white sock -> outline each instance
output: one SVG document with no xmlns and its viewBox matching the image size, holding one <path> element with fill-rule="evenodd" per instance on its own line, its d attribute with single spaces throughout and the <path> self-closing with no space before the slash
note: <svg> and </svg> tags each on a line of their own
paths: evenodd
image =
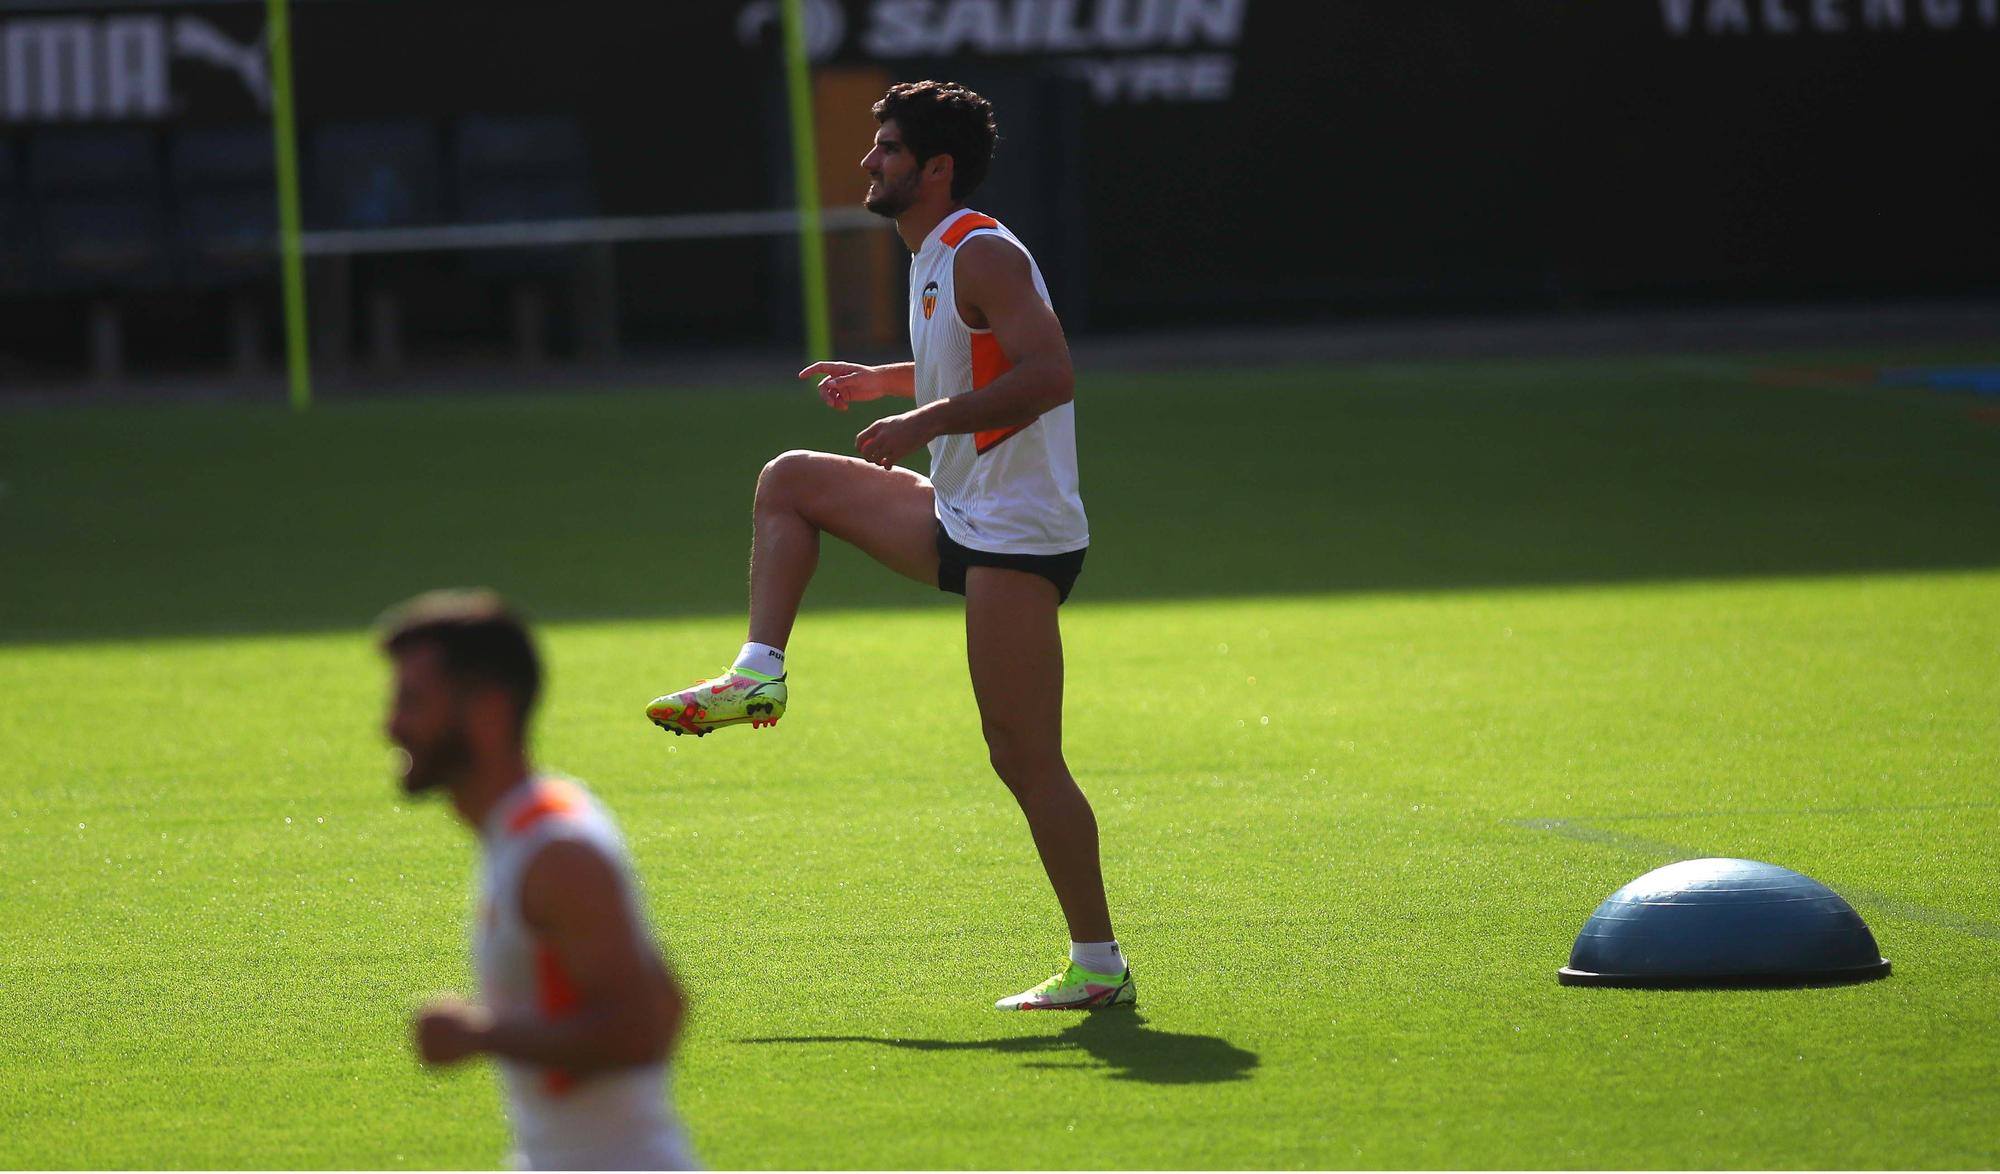
<svg viewBox="0 0 2000 1174">
<path fill-rule="evenodd" d="M 1071 941 L 1068 955 L 1072 962 L 1093 973 L 1107 975 L 1121 975 L 1127 970 L 1127 964 L 1116 940 L 1088 943 Z"/>
<path fill-rule="evenodd" d="M 785 670 L 783 649 L 753 641 L 745 643 L 732 665 L 733 668 L 746 668 L 769 677 L 783 676 Z"/>
</svg>

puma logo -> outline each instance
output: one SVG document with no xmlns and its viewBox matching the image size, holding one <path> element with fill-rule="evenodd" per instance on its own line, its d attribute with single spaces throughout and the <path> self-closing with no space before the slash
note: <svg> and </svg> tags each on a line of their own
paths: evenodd
<svg viewBox="0 0 2000 1174">
<path fill-rule="evenodd" d="M 248 45 L 239 45 L 209 21 L 194 16 L 182 15 L 173 21 L 173 49 L 176 55 L 200 61 L 236 73 L 261 108 L 268 109 L 270 97 L 266 51 L 261 38 Z"/>
</svg>

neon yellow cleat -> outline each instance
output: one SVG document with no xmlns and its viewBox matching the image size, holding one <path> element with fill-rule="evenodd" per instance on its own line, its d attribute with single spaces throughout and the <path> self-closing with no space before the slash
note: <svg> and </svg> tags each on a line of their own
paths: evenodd
<svg viewBox="0 0 2000 1174">
<path fill-rule="evenodd" d="M 1136 987 L 1129 968 L 1121 975 L 1104 975 L 1086 971 L 1072 961 L 1066 963 L 1065 969 L 1028 991 L 996 1002 L 996 1008 L 1004 1010 L 1093 1010 L 1115 1006 L 1136 1006 Z"/>
<path fill-rule="evenodd" d="M 647 707 L 647 717 L 657 725 L 676 734 L 704 735 L 714 729 L 748 722 L 753 728 L 774 726 L 786 710 L 787 690 L 784 675 L 772 677 L 744 668 L 727 668 L 717 677 L 699 682 L 681 691 L 654 699 Z"/>
</svg>

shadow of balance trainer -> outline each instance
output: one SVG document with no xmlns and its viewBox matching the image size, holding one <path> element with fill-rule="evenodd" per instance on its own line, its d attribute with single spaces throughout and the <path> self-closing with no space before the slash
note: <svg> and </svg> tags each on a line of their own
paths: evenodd
<svg viewBox="0 0 2000 1174">
<path fill-rule="evenodd" d="M 1095 1060 L 1115 1079 L 1162 1084 L 1213 1083 L 1248 1079 L 1260 1057 L 1218 1037 L 1153 1030 L 1135 1010 L 1108 1009 L 1087 1014 L 1054 1036 L 1021 1036 L 987 1040 L 956 1041 L 847 1036 L 805 1036 L 753 1038 L 737 1041 L 750 1044 L 866 1043 L 920 1051 L 990 1051 L 1008 1055 L 1039 1056 L 1081 1051 Z M 1034 1067 L 1068 1066 L 1037 1062 Z"/>
</svg>

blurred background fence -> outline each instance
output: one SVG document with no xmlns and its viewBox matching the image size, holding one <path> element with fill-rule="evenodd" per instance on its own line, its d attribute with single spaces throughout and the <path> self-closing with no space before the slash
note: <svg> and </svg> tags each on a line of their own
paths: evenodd
<svg viewBox="0 0 2000 1174">
<path fill-rule="evenodd" d="M 947 75 L 989 93 L 1000 111 L 1001 157 L 977 204 L 1007 220 L 1038 252 L 1072 333 L 1346 321 L 1372 315 L 1547 312 L 1757 303 L 1981 299 L 1999 296 L 2000 0 L 1350 0 L 808 0 L 821 188 L 828 209 L 836 342 L 846 353 L 893 353 L 901 335 L 904 256 L 884 226 L 857 212 L 872 100 L 892 81 Z M 315 371 L 327 379 L 494 360 L 533 366 L 776 347 L 797 350 L 802 327 L 776 0 L 689 3 L 295 0 L 292 21 Z M 0 386 L 102 383 L 140 375 L 267 376 L 280 366 L 270 94 L 263 1 L 133 4 L 0 3 Z"/>
</svg>

